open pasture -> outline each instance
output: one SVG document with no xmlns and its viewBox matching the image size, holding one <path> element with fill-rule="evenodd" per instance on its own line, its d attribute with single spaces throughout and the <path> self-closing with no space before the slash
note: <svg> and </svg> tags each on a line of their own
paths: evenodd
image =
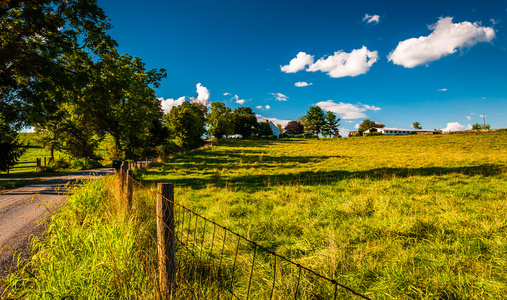
<svg viewBox="0 0 507 300">
<path fill-rule="evenodd" d="M 368 296 L 377 299 L 432 299 L 439 298 L 464 299 L 503 298 L 507 289 L 507 133 L 477 133 L 427 136 L 371 137 L 341 139 L 261 141 L 222 141 L 212 148 L 177 156 L 155 168 L 139 171 L 137 175 L 146 183 L 174 182 L 176 201 L 286 257 L 296 261 Z"/>
</svg>

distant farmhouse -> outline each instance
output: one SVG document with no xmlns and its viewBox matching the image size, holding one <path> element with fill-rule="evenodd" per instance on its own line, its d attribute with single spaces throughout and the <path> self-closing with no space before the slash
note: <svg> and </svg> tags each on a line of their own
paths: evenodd
<svg viewBox="0 0 507 300">
<path fill-rule="evenodd" d="M 374 127 L 362 132 L 362 135 L 370 133 L 380 133 L 386 135 L 401 135 L 422 134 L 438 134 L 438 132 L 434 130 L 416 129 L 410 129 L 390 128 L 386 127 L 382 128 Z M 359 131 L 352 131 L 349 133 L 349 137 L 352 136 L 358 132 Z"/>
<path fill-rule="evenodd" d="M 274 137 L 279 138 L 280 134 L 278 127 L 272 122 L 268 120 L 266 120 L 266 123 L 268 123 L 273 133 L 273 135 Z"/>
</svg>

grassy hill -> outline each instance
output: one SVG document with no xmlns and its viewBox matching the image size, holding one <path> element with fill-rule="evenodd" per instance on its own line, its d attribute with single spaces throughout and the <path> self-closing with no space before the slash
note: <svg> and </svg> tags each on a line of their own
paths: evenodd
<svg viewBox="0 0 507 300">
<path fill-rule="evenodd" d="M 148 170 L 138 170 L 134 175 L 149 187 L 158 182 L 172 182 L 175 186 L 175 201 L 253 241 L 264 247 L 374 299 L 503 299 L 507 287 L 507 133 L 472 133 L 428 136 L 384 136 L 341 139 L 261 141 L 227 140 L 209 148 L 177 156 Z M 155 204 L 153 196 L 142 189 L 136 190 L 133 212 L 127 215 L 117 192 L 118 185 L 114 177 L 82 185 L 69 200 L 69 204 L 53 220 L 45 239 L 34 242 L 34 254 L 17 274 L 9 277 L 5 284 L 12 298 L 105 297 L 158 299 Z M 294 287 L 299 287 L 296 299 L 332 299 L 333 291 L 322 283 L 298 272 L 251 245 L 243 243 L 232 234 L 223 234 L 209 222 L 199 223 L 196 216 L 177 207 L 175 217 L 178 248 L 180 298 L 195 297 L 206 298 L 229 294 L 223 291 L 230 286 L 218 284 L 201 274 L 235 278 L 234 292 L 243 300 L 249 292 L 250 298 L 269 299 L 273 289 L 273 299 L 296 298 Z M 340 289 L 338 299 L 351 297 L 350 293 Z M 255 268 L 249 268 L 256 254 Z M 254 275 L 248 292 L 250 273 Z"/>
<path fill-rule="evenodd" d="M 210 149 L 187 154 L 141 174 L 144 182 L 173 182 L 176 187 L 176 201 L 231 229 L 256 241 L 272 250 L 331 277 L 346 285 L 375 298 L 501 298 L 507 288 L 507 133 L 485 134 L 467 134 L 424 136 L 386 136 L 325 140 L 225 141 Z"/>
</svg>

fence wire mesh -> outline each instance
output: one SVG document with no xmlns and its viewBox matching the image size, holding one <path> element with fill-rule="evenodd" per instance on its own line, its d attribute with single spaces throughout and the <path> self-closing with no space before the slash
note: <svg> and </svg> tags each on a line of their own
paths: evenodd
<svg viewBox="0 0 507 300">
<path fill-rule="evenodd" d="M 174 218 L 163 224 L 169 229 L 170 223 L 174 221 L 174 230 L 173 234 L 176 244 L 175 256 L 176 286 L 171 296 L 172 299 L 344 299 L 353 298 L 371 299 L 338 282 L 302 265 L 276 253 L 237 233 L 168 198 L 163 195 L 158 195 L 165 201 L 171 202 L 174 207 Z M 120 169 L 120 178 L 132 181 L 134 185 L 133 200 L 133 210 L 141 209 L 152 215 L 155 220 L 163 217 L 157 215 L 154 204 L 157 199 L 157 193 L 156 189 L 146 187 L 135 179 L 122 169 Z M 151 238 L 157 244 L 157 237 L 152 234 Z"/>
</svg>

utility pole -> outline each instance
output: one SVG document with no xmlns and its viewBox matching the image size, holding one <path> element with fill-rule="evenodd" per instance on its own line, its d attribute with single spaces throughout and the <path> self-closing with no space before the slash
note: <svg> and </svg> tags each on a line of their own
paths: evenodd
<svg viewBox="0 0 507 300">
<path fill-rule="evenodd" d="M 487 128 L 485 127 L 486 125 L 485 119 L 486 117 L 485 113 L 483 113 L 484 124 L 483 129 Z"/>
</svg>

